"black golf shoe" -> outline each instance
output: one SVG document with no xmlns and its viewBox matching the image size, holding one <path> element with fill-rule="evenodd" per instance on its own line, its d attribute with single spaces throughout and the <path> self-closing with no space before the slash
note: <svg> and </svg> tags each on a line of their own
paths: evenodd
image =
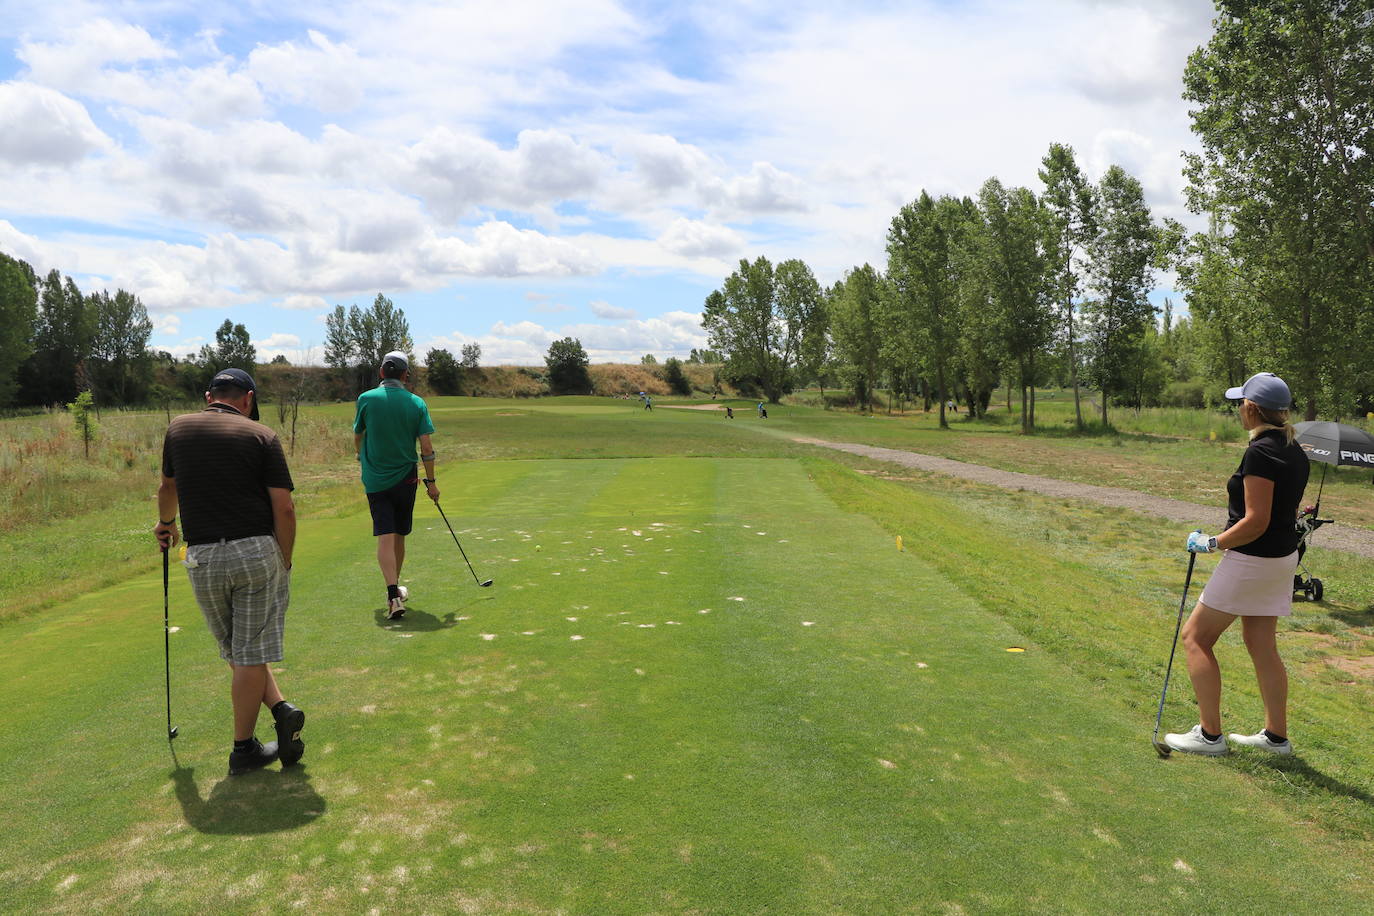
<svg viewBox="0 0 1374 916">
<path fill-rule="evenodd" d="M 230 776 L 239 775 L 264 767 L 278 760 L 278 744 L 274 741 L 264 745 L 254 737 L 249 749 L 245 751 L 231 750 L 228 773 Z"/>
<path fill-rule="evenodd" d="M 292 766 L 300 760 L 304 753 L 305 745 L 300 735 L 305 722 L 305 713 L 285 700 L 272 709 L 278 741 L 279 755 L 283 767 Z"/>
</svg>

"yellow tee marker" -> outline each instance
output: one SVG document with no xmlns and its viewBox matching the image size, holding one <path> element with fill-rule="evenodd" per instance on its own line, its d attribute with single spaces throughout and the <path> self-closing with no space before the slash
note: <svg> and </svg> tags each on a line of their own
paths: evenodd
<svg viewBox="0 0 1374 916">
<path fill-rule="evenodd" d="M 1005 650 L 1010 653 L 1022 653 L 1026 651 L 1023 647 L 1012 646 L 1014 647 L 1009 647 Z"/>
<path fill-rule="evenodd" d="M 899 552 L 904 551 L 903 539 L 899 534 L 896 539 L 896 547 Z"/>
</svg>

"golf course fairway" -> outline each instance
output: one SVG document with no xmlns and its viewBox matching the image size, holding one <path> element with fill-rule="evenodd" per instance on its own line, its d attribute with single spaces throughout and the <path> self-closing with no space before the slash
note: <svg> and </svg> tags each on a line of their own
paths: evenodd
<svg viewBox="0 0 1374 916">
<path fill-rule="evenodd" d="M 227 778 L 229 683 L 179 566 L 171 571 L 172 715 L 181 737 L 165 741 L 160 576 L 140 576 L 3 626 L 0 738 L 0 909 L 28 912 L 763 913 L 1374 912 L 1368 837 L 1315 823 L 1299 804 L 1217 760 L 1157 759 L 1148 740 L 1174 609 L 1160 606 L 1157 644 L 1137 696 L 1121 697 L 1068 666 L 926 556 L 921 532 L 907 531 L 904 549 L 859 501 L 934 500 L 811 458 L 658 458 L 484 461 L 454 466 L 444 475 L 442 504 L 478 574 L 496 584 L 479 590 L 433 506 L 420 498 L 403 577 L 412 594 L 404 620 L 388 622 L 363 499 L 352 514 L 301 521 L 280 685 L 307 714 L 303 765 Z M 1176 664 L 1167 724 L 1190 726 L 1186 673 Z M 1034 555 L 999 560 L 1033 573 Z M 1002 576 L 992 561 L 968 575 Z"/>
</svg>

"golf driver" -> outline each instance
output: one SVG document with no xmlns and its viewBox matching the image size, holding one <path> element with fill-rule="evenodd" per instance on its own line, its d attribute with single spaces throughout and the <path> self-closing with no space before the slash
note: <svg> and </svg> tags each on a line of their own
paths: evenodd
<svg viewBox="0 0 1374 916">
<path fill-rule="evenodd" d="M 443 512 L 436 498 L 435 504 L 447 526 L 467 565 L 475 580 L 480 587 L 490 587 L 493 583 L 493 579 L 489 578 L 485 580 L 479 579 L 465 553 L 455 533 Z"/>
<path fill-rule="evenodd" d="M 1163 711 L 1168 684 L 1186 603 L 1187 596 L 1197 554 L 1190 552 L 1185 584 L 1179 608 L 1175 631 L 1162 691 L 1152 741 L 1153 746 L 1161 758 L 1168 758 L 1172 750 L 1167 744 L 1160 740 L 1159 735 Z"/>
<path fill-rule="evenodd" d="M 178 727 L 172 725 L 170 702 L 170 640 L 169 617 L 169 548 L 165 545 L 162 549 L 162 573 L 164 593 L 164 648 L 166 695 L 167 734 L 169 742 L 176 738 L 179 731 Z"/>
</svg>

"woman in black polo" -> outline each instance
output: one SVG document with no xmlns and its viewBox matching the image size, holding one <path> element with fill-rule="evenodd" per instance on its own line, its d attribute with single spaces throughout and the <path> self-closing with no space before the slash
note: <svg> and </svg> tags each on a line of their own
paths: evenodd
<svg viewBox="0 0 1374 916">
<path fill-rule="evenodd" d="M 1265 710 L 1264 729 L 1253 735 L 1230 734 L 1230 741 L 1285 756 L 1293 751 L 1286 734 L 1287 674 L 1276 647 L 1277 620 L 1291 613 L 1292 585 L 1297 559 L 1296 517 L 1309 475 L 1307 453 L 1296 443 L 1294 428 L 1288 421 L 1291 393 L 1283 380 L 1271 373 L 1260 373 L 1226 392 L 1227 399 L 1241 399 L 1240 417 L 1251 438 L 1237 470 L 1228 481 L 1228 523 L 1220 535 L 1189 534 L 1187 549 L 1195 553 L 1225 551 L 1182 631 L 1190 677 L 1197 697 L 1201 723 L 1186 733 L 1165 735 L 1166 744 L 1176 750 L 1207 755 L 1228 753 L 1220 718 L 1221 675 L 1212 647 L 1238 616 L 1242 619 L 1244 642 L 1252 658 Z"/>
</svg>

